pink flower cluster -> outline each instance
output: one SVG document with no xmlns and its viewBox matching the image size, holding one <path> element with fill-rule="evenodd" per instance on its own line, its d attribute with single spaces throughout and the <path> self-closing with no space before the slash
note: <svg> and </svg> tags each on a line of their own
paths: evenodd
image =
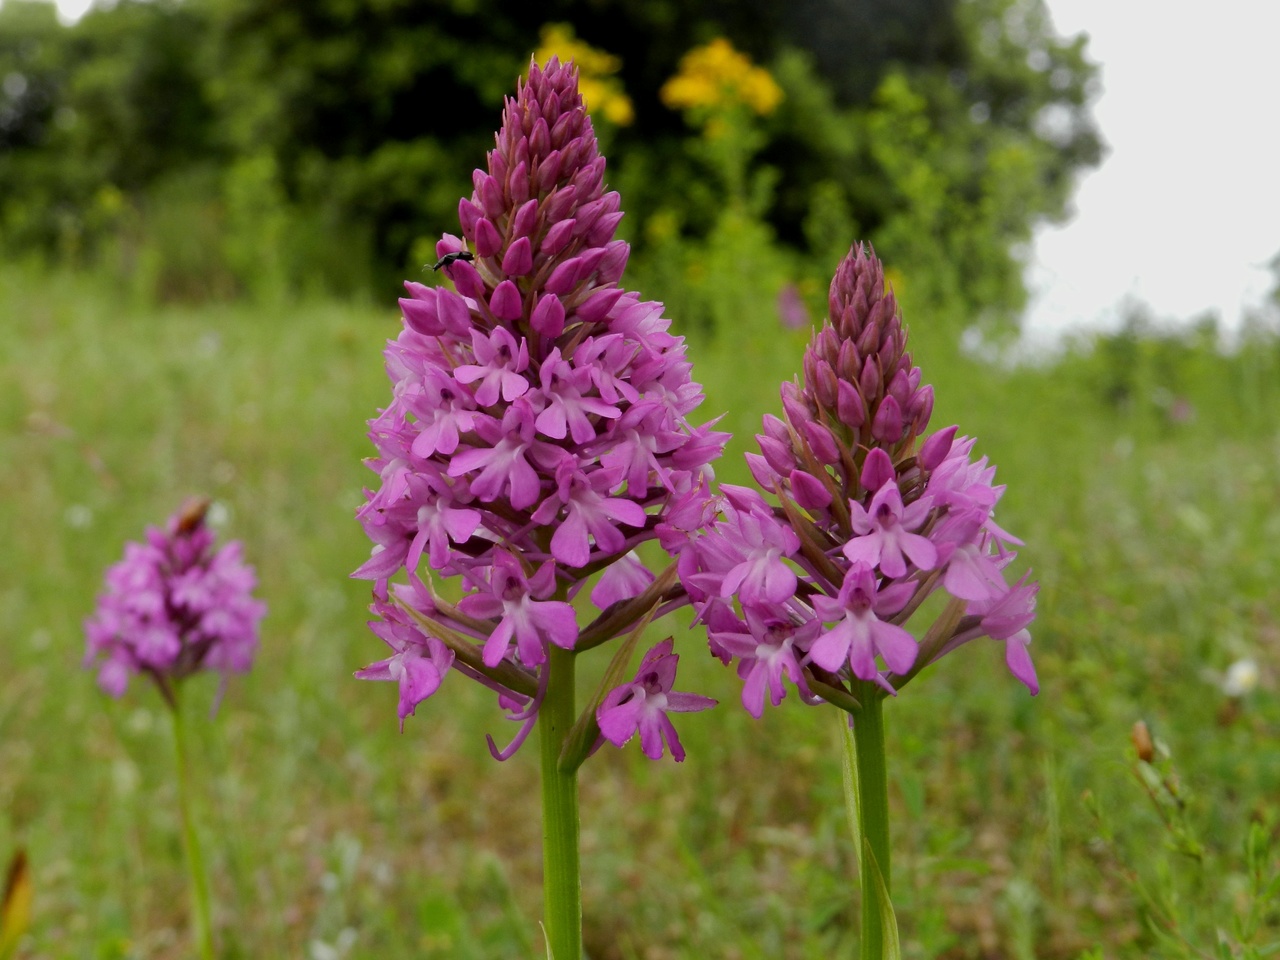
<svg viewBox="0 0 1280 960">
<path fill-rule="evenodd" d="M 106 576 L 107 591 L 100 596 L 96 611 L 85 623 L 87 642 L 86 665 L 97 667 L 99 685 L 113 697 L 122 695 L 132 674 L 149 674 L 167 696 L 171 684 L 205 668 L 228 673 L 249 671 L 258 645 L 258 625 L 267 607 L 251 595 L 257 581 L 252 567 L 243 562 L 238 541 L 214 550 L 214 533 L 204 524 L 208 501 L 194 501 L 170 518 L 164 530 L 148 527 L 145 543 L 127 542 L 123 559 L 108 569 Z"/>
<path fill-rule="evenodd" d="M 661 307 L 618 286 L 630 247 L 613 236 L 621 216 L 618 193 L 604 191 L 604 163 L 577 87 L 577 70 L 552 60 L 544 70 L 535 64 L 506 109 L 486 170 L 474 171 L 474 193 L 459 204 L 461 236 L 445 235 L 436 250 L 452 288 L 406 283 L 402 331 L 385 352 L 393 400 L 369 425 L 377 456 L 367 462 L 380 478 L 357 517 L 376 546 L 354 576 L 375 580 L 375 629 L 394 653 L 357 676 L 399 683 L 401 720 L 432 692 L 451 666 L 493 687 L 526 730 L 536 715 L 550 646 L 574 650 L 619 636 L 665 597 L 633 550 L 666 530 L 675 511 L 706 495 L 710 461 L 720 454 L 726 436 L 685 419 L 702 399 L 681 339 L 671 334 Z M 460 579 L 465 596 L 454 606 L 436 596 L 422 568 Z M 570 601 L 590 582 L 589 599 L 601 614 L 581 629 Z M 403 570 L 410 583 L 390 589 L 387 582 Z"/>
<path fill-rule="evenodd" d="M 747 711 L 760 717 L 766 696 L 776 706 L 785 694 L 784 679 L 796 685 L 805 701 L 854 697 L 861 680 L 893 693 L 935 659 L 979 635 L 1003 641 L 1008 669 L 1034 693 L 1039 689 L 1027 647 L 1037 585 L 1022 580 L 1010 586 L 1003 574 L 1018 541 L 997 525 L 992 514 L 1004 488 L 993 484 L 994 468 L 972 456 L 973 441 L 948 428 L 919 443 L 932 411 L 933 395 L 906 351 L 906 334 L 878 260 L 858 247 L 843 260 L 829 290 L 830 322 L 816 335 L 805 356 L 803 385 L 783 384 L 784 418 L 766 417 L 758 454 L 747 454 L 753 477 L 778 500 L 774 506 L 753 489 L 723 485 L 717 515 L 704 534 L 694 535 L 679 560 L 682 579 L 708 631 L 712 651 L 728 663 L 736 661 Z M 929 595 L 940 590 L 951 596 L 950 604 L 919 641 L 903 626 Z"/>
</svg>

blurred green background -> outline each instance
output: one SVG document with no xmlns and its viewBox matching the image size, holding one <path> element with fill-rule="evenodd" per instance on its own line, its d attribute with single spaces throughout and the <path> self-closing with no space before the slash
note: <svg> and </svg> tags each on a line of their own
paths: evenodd
<svg viewBox="0 0 1280 960">
<path fill-rule="evenodd" d="M 533 52 L 577 58 L 634 252 L 624 284 L 666 304 L 708 394 L 702 411 L 736 434 L 718 478 L 749 483 L 741 455 L 798 363 L 836 263 L 854 238 L 873 242 L 903 303 L 917 361 L 937 390 L 935 422 L 975 436 L 1008 487 L 999 515 L 1042 584 L 1033 648 L 1043 687 L 1034 700 L 1004 670 L 997 644 L 950 656 L 887 707 L 897 906 L 906 956 L 924 958 L 1259 957 L 1280 935 L 1272 878 L 1280 874 L 1280 716 L 1275 685 L 1280 665 L 1280 339 L 1265 314 L 1243 319 L 1229 337 L 1209 322 L 1165 330 L 1135 309 L 1117 332 L 1075 338 L 1050 355 L 1018 359 L 1014 348 L 1031 227 L 1064 216 L 1075 176 L 1101 158 L 1087 104 L 1096 79 L 1083 38 L 1057 38 L 1040 3 L 1018 0 L 494 3 L 214 0 L 117 4 L 64 27 L 50 3 L 6 0 L 0 10 L 0 864 L 20 846 L 32 859 L 36 907 L 20 958 L 180 958 L 188 955 L 180 841 L 164 705 L 140 683 L 113 703 L 81 668 L 81 623 L 121 547 L 196 491 L 215 497 L 226 536 L 243 539 L 270 608 L 258 668 L 232 683 L 215 722 L 197 724 L 202 827 L 212 868 L 223 957 L 507 957 L 539 954 L 539 830 L 531 756 L 495 765 L 482 736 L 507 732 L 488 693 L 454 678 L 397 733 L 393 689 L 349 679 L 383 649 L 363 625 L 368 585 L 346 579 L 369 551 L 353 515 L 366 481 L 364 424 L 387 400 L 380 350 L 400 329 L 394 299 L 404 278 L 430 282 L 435 239 L 457 229 L 456 207 Z M 717 696 L 720 709 L 681 719 L 689 760 L 651 764 L 634 749 L 601 752 L 583 771 L 587 940 L 592 960 L 842 957 L 856 946 L 857 891 L 840 790 L 837 717 L 789 700 L 756 722 L 737 707 L 738 683 L 674 617 L 684 688 Z M 1142 717 L 1161 747 L 1154 766 L 1136 760 L 1128 731 Z M 187 703 L 202 718 L 217 684 L 206 679 Z M 1049 134 L 1037 120 L 1048 109 L 1067 119 Z"/>
</svg>

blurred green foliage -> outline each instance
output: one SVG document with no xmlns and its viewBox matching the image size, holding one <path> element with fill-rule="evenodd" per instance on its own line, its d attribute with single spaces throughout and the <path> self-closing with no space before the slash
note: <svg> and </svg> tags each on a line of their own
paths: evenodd
<svg viewBox="0 0 1280 960">
<path fill-rule="evenodd" d="M 700 260 L 722 256 L 726 229 L 747 229 L 761 240 L 754 259 L 779 263 L 749 294 L 772 297 L 783 282 L 826 273 L 854 236 L 871 241 L 913 287 L 917 301 L 954 329 L 977 322 L 1006 326 L 1023 304 L 1020 249 L 1037 219 L 1062 217 L 1075 172 L 1098 161 L 1101 143 L 1086 109 L 1096 72 L 1085 56 L 1085 40 L 1056 37 L 1040 0 L 750 1 L 572 0 L 516 5 L 490 0 L 157 0 L 122 0 L 64 28 L 45 0 L 4 0 L 0 14 L 0 248 L 7 256 L 107 266 L 142 296 L 160 300 L 282 296 L 310 290 L 391 296 L 400 278 L 417 275 L 440 233 L 456 229 L 456 206 L 498 123 L 501 105 L 549 22 L 569 23 L 584 41 L 621 59 L 620 80 L 635 106 L 635 123 L 617 129 L 598 117 L 640 264 L 668 273 L 672 295 L 695 305 L 694 322 L 719 325 L 699 284 Z M 786 98 L 768 117 L 744 117 L 720 141 L 662 104 L 658 92 L 691 47 L 723 36 L 773 73 Z"/>
</svg>

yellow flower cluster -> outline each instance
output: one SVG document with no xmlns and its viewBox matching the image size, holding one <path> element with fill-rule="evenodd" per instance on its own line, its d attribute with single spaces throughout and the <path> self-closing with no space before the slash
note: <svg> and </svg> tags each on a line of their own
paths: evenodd
<svg viewBox="0 0 1280 960">
<path fill-rule="evenodd" d="M 579 89 L 587 106 L 594 115 L 601 116 L 616 126 L 627 126 L 634 121 L 634 108 L 619 79 L 614 76 L 620 68 L 621 60 L 616 56 L 595 48 L 578 38 L 569 24 L 546 24 L 540 32 L 540 45 L 533 56 L 539 64 L 544 64 L 554 55 L 562 62 L 573 61 L 579 71 Z"/>
<path fill-rule="evenodd" d="M 708 44 L 691 50 L 682 58 L 678 73 L 667 81 L 659 92 L 664 104 L 673 109 L 689 109 L 727 107 L 742 103 L 760 116 L 773 113 L 783 98 L 782 90 L 766 70 L 755 66 L 747 56 L 739 52 L 725 38 L 717 38 Z"/>
</svg>

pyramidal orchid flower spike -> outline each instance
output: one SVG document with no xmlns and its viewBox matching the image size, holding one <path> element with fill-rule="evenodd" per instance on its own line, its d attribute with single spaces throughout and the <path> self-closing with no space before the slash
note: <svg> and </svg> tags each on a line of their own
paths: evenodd
<svg viewBox="0 0 1280 960">
<path fill-rule="evenodd" d="M 436 247 L 446 287 L 407 283 L 401 332 L 385 351 L 392 401 L 368 424 L 377 455 L 367 462 L 379 479 L 356 515 L 375 546 L 354 576 L 374 580 L 373 628 L 391 653 L 356 676 L 398 684 L 401 722 L 457 672 L 492 689 L 517 730 L 505 748 L 488 739 L 493 757 L 506 760 L 539 728 L 543 790 L 545 923 L 550 951 L 565 960 L 582 956 L 576 769 L 604 741 L 621 745 L 636 731 L 650 757 L 684 756 L 667 714 L 708 707 L 710 699 L 671 691 L 678 657 L 660 645 L 645 658 L 634 682 L 623 683 L 634 646 L 648 620 L 688 601 L 672 562 L 658 575 L 647 569 L 635 551 L 648 541 L 680 551 L 703 518 L 710 495 L 711 464 L 728 436 L 687 419 L 702 399 L 680 337 L 671 334 L 661 306 L 620 286 L 630 247 L 614 235 L 622 215 L 618 194 L 604 187 L 605 164 L 578 88 L 577 69 L 553 59 L 542 69 L 535 63 L 506 109 L 486 167 L 473 172 L 473 193 L 459 202 L 459 235 L 445 234 Z M 606 676 L 613 682 L 579 713 L 575 698 L 575 656 L 619 638 Z M 442 578 L 457 580 L 463 596 L 452 604 L 435 587 Z"/>
<path fill-rule="evenodd" d="M 216 550 L 214 532 L 205 524 L 210 501 L 192 498 L 162 528 L 148 528 L 145 543 L 126 543 L 124 559 L 107 569 L 106 590 L 99 598 L 97 610 L 84 622 L 87 640 L 86 666 L 97 669 L 99 685 L 114 698 L 123 695 L 133 674 L 149 676 L 156 684 L 168 707 L 173 726 L 178 802 L 185 856 L 189 874 L 194 946 L 201 960 L 213 960 L 215 954 L 209 881 L 192 812 L 191 782 L 180 681 L 203 670 L 216 670 L 226 676 L 250 670 L 258 645 L 258 624 L 266 612 L 265 604 L 251 595 L 256 585 L 255 571 L 242 560 L 240 543 L 233 541 Z"/>
<path fill-rule="evenodd" d="M 553 60 L 542 70 L 535 64 L 507 107 L 486 168 L 473 174 L 474 193 L 459 203 L 460 236 L 446 234 L 437 245 L 438 256 L 469 252 L 441 267 L 453 288 L 406 283 L 401 334 L 386 349 L 392 401 L 369 425 L 377 456 L 367 462 L 381 480 L 357 515 L 374 545 L 372 556 L 354 575 L 375 580 L 374 628 L 392 654 L 356 676 L 398 682 L 401 721 L 438 688 L 450 668 L 493 688 L 521 731 L 499 758 L 509 756 L 534 726 L 547 690 L 549 651 L 593 646 L 628 632 L 651 608 L 684 600 L 678 584 L 652 595 L 655 576 L 636 559 L 635 548 L 669 529 L 674 511 L 706 496 L 712 461 L 728 437 L 686 419 L 702 399 L 680 338 L 672 335 L 659 303 L 645 302 L 619 285 L 630 248 L 613 234 L 622 216 L 618 194 L 604 188 L 605 165 L 577 87 L 577 69 Z M 459 578 L 465 595 L 455 606 L 435 593 L 434 578 Z M 596 576 L 587 597 L 597 614 L 581 627 L 571 600 Z M 400 573 L 409 582 L 389 590 L 388 581 Z"/>
<path fill-rule="evenodd" d="M 906 333 L 877 258 L 858 246 L 841 263 L 830 289 L 830 321 L 816 334 L 805 355 L 803 381 L 782 386 L 783 418 L 766 417 L 758 452 L 746 455 L 753 476 L 774 502 L 752 489 L 722 486 L 717 519 L 689 542 L 680 569 L 715 651 L 750 679 L 765 670 L 774 704 L 782 697 L 778 684 L 785 675 L 807 703 L 829 698 L 852 706 L 860 681 L 893 695 L 931 662 L 970 640 L 986 635 L 1003 643 L 1008 669 L 1035 694 L 1038 688 L 1026 627 L 1034 615 L 1035 583 L 1008 584 L 1002 571 L 1013 559 L 1017 540 L 997 525 L 992 514 L 1004 488 L 993 484 L 995 469 L 972 455 L 974 442 L 950 427 L 925 438 L 934 398 L 906 349 Z M 903 627 L 928 596 L 940 591 L 952 601 L 919 642 Z M 763 706 L 758 681 L 744 686 L 743 705 L 757 717 Z"/>
<path fill-rule="evenodd" d="M 85 623 L 87 642 L 86 665 L 97 669 L 99 686 L 113 697 L 122 696 L 133 674 L 149 675 L 172 704 L 177 682 L 201 670 L 215 670 L 225 675 L 249 671 L 258 645 L 258 625 L 267 608 L 251 595 L 257 582 L 253 568 L 243 562 L 240 543 L 233 541 L 215 550 L 213 531 L 205 524 L 208 500 L 191 500 L 161 528 L 148 528 L 145 543 L 126 543 L 124 558 L 106 571 L 106 591 L 99 597 L 97 609 Z"/>
<path fill-rule="evenodd" d="M 996 524 L 993 514 L 1004 488 L 994 484 L 994 468 L 973 456 L 974 439 L 958 436 L 954 426 L 925 437 L 934 397 L 906 349 L 906 332 L 877 258 L 859 245 L 842 261 L 829 290 L 829 321 L 815 334 L 804 357 L 802 382 L 782 385 L 783 417 L 766 417 L 756 453 L 746 455 L 751 473 L 768 498 L 753 489 L 722 486 L 712 522 L 691 534 L 680 555 L 679 570 L 715 654 L 738 668 L 744 708 L 759 718 L 766 700 L 779 705 L 791 683 L 804 703 L 830 702 L 848 712 L 846 753 L 856 787 L 848 796 L 859 825 L 863 960 L 893 955 L 897 936 L 890 899 L 891 873 L 882 705 L 934 660 L 983 635 L 1003 644 L 1008 669 L 1035 695 L 1039 686 L 1028 650 L 1037 586 L 1025 577 L 1010 585 L 1003 574 L 1019 541 Z M 917 636 L 905 626 L 935 592 L 948 598 L 937 618 Z"/>
</svg>

